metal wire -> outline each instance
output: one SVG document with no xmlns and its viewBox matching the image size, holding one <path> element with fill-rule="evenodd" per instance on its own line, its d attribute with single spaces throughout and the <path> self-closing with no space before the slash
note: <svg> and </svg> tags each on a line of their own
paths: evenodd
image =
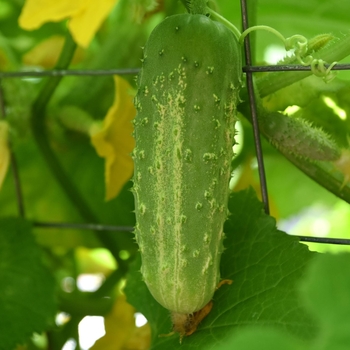
<svg viewBox="0 0 350 350">
<path fill-rule="evenodd" d="M 260 182 L 261 193 L 264 206 L 265 213 L 269 215 L 269 204 L 268 197 L 267 184 L 264 164 L 262 148 L 261 144 L 256 104 L 254 92 L 252 72 L 247 71 L 246 76 L 248 93 L 251 111 L 253 129 L 255 144 L 256 155 L 257 159 Z M 251 54 L 250 39 L 248 34 L 244 41 L 244 48 L 245 50 L 246 64 L 248 68 L 252 65 Z M 243 26 L 243 30 L 245 30 L 249 27 L 246 0 L 241 0 L 242 22 Z"/>
<path fill-rule="evenodd" d="M 260 66 L 256 65 L 258 66 L 247 66 L 243 67 L 243 71 L 246 72 L 269 72 L 288 71 L 311 71 L 311 66 L 295 65 L 272 65 Z M 337 64 L 333 66 L 331 70 L 350 70 L 350 64 L 346 63 L 347 64 Z M 327 68 L 331 65 L 328 64 L 323 65 Z"/>
<path fill-rule="evenodd" d="M 245 39 L 245 46 L 246 66 L 243 67 L 243 72 L 245 72 L 247 77 L 247 84 L 252 116 L 254 137 L 256 144 L 256 151 L 259 168 L 259 172 L 262 196 L 265 212 L 269 214 L 268 196 L 262 151 L 261 146 L 254 91 L 253 86 L 252 73 L 257 72 L 296 71 L 311 71 L 311 66 L 293 65 L 277 65 L 253 66 L 251 60 L 251 49 L 249 35 Z M 48 70 L 5 72 L 0 72 L 0 79 L 15 78 L 36 78 L 60 76 L 94 76 L 127 75 L 136 75 L 140 70 L 140 68 L 130 68 L 126 69 L 92 70 Z M 33 222 L 33 225 L 38 228 L 49 228 L 72 229 L 102 231 L 131 232 L 135 229 L 130 226 L 120 226 L 89 223 L 73 223 L 51 222 Z M 20 216 L 24 216 L 24 209 L 23 198 L 16 160 L 12 153 L 11 158 L 12 171 L 14 175 L 18 208 Z M 302 236 L 298 236 L 301 242 L 308 242 L 330 244 L 350 245 L 350 239 Z M 242 17 L 243 29 L 248 28 L 248 21 L 246 0 L 241 0 Z M 333 66 L 332 70 L 350 70 L 350 64 L 337 64 Z M 0 87 L 0 107 L 5 117 L 5 106 L 1 86 Z M 328 68 L 329 64 L 324 66 Z"/>
<path fill-rule="evenodd" d="M 68 229 L 79 229 L 83 230 L 104 231 L 128 232 L 131 232 L 135 229 L 131 226 L 119 226 L 109 225 L 90 223 L 75 223 L 49 222 L 33 222 L 33 226 L 40 228 L 50 228 L 55 229 L 53 228 Z"/>
<path fill-rule="evenodd" d="M 0 79 L 15 78 L 36 78 L 60 76 L 99 76 L 122 75 L 134 75 L 139 73 L 140 68 L 130 68 L 128 69 L 90 70 L 51 70 L 29 71 L 4 72 L 0 72 Z M 256 65 L 258 66 L 245 66 L 242 68 L 243 72 L 275 72 L 282 71 L 311 71 L 311 66 L 293 65 L 266 65 L 262 66 Z M 332 67 L 332 70 L 350 70 L 350 64 L 337 64 Z M 326 63 L 325 66 L 327 68 L 330 66 Z"/>
<path fill-rule="evenodd" d="M 136 74 L 141 70 L 138 68 L 129 68 L 127 69 L 120 69 L 98 70 L 49 70 L 27 71 L 4 72 L 0 72 L 0 78 L 26 78 L 35 77 L 39 78 L 44 77 L 67 76 L 98 76 L 121 75 L 129 75 Z"/>
<path fill-rule="evenodd" d="M 33 225 L 38 228 L 48 228 L 53 229 L 57 228 L 62 229 L 77 229 L 81 230 L 102 231 L 127 232 L 133 232 L 135 227 L 129 226 L 120 226 L 100 224 L 88 223 L 73 223 L 51 222 L 33 222 Z M 317 237 L 305 236 L 296 236 L 303 242 L 321 243 L 328 244 L 346 245 L 350 245 L 350 239 L 334 238 Z"/>
<path fill-rule="evenodd" d="M 350 239 L 334 238 L 317 237 L 305 236 L 299 236 L 300 240 L 301 241 L 305 242 L 320 243 L 328 244 L 345 245 L 350 245 Z"/>
</svg>

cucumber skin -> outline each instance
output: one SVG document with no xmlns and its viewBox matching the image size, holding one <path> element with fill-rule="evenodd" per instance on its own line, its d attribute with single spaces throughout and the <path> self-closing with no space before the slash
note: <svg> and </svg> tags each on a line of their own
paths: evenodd
<svg viewBox="0 0 350 350">
<path fill-rule="evenodd" d="M 135 165 L 133 190 L 136 204 L 135 209 L 137 222 L 135 232 L 142 259 L 141 271 L 145 282 L 154 298 L 163 306 L 173 312 L 190 314 L 204 307 L 212 298 L 220 277 L 219 268 L 224 236 L 223 225 L 227 217 L 228 188 L 231 170 L 230 165 L 233 154 L 235 113 L 241 81 L 242 68 L 240 47 L 235 37 L 225 26 L 202 15 L 181 14 L 168 17 L 154 29 L 145 47 L 143 65 L 138 80 L 138 92 L 135 98 L 135 105 L 138 111 L 134 121 L 136 144 L 133 154 Z"/>
</svg>

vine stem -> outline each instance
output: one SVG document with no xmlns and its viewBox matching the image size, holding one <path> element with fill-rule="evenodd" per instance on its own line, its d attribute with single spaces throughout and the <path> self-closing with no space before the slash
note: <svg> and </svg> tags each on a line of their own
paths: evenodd
<svg viewBox="0 0 350 350">
<path fill-rule="evenodd" d="M 301 72 L 279 72 L 271 73 L 256 80 L 256 84 L 261 98 L 265 97 L 281 89 L 313 74 L 312 70 Z M 333 40 L 333 41 L 313 54 L 313 59 L 321 59 L 325 62 L 332 62 L 339 61 L 346 57 L 350 54 L 350 33 L 345 33 L 341 38 Z"/>
<path fill-rule="evenodd" d="M 86 222 L 97 222 L 99 221 L 67 174 L 50 145 L 49 139 L 45 124 L 46 107 L 63 76 L 55 76 L 48 79 L 42 88 L 32 107 L 32 115 L 30 121 L 33 134 L 38 147 L 47 165 L 65 193 L 70 200 L 77 209 L 79 213 Z M 119 247 L 115 237 L 111 232 L 103 232 L 95 231 L 95 234 L 102 244 L 110 250 L 116 260 L 121 273 L 125 274 L 127 270 L 127 264 L 119 256 Z M 68 67 L 76 49 L 76 44 L 68 32 L 62 51 L 55 69 L 65 69 Z"/>
<path fill-rule="evenodd" d="M 282 34 L 280 32 L 273 28 L 265 25 L 256 25 L 258 26 L 253 26 L 246 29 L 240 36 L 239 41 L 241 45 L 242 45 L 246 36 L 250 33 L 254 31 L 261 30 L 265 30 L 272 33 L 278 37 L 284 44 L 286 47 L 286 40 Z"/>
</svg>

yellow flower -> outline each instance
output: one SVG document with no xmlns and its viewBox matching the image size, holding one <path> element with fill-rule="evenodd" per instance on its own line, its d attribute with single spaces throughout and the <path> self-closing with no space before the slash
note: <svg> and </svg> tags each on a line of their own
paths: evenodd
<svg viewBox="0 0 350 350">
<path fill-rule="evenodd" d="M 68 27 L 76 43 L 83 47 L 87 47 L 102 23 L 110 12 L 118 0 L 36 0 L 26 0 L 19 18 L 19 26 L 26 30 L 33 30 L 38 28 L 45 23 L 50 21 L 57 22 L 65 19 L 69 19 Z"/>
<path fill-rule="evenodd" d="M 54 35 L 40 42 L 24 55 L 23 54 L 22 60 L 24 64 L 29 65 L 35 66 L 39 66 L 43 67 L 47 69 L 52 68 L 56 65 L 58 59 L 64 45 L 65 37 L 58 35 Z M 75 53 L 72 59 L 71 64 L 75 64 L 79 62 L 83 59 L 84 53 L 83 55 L 84 49 L 78 48 Z"/>
<path fill-rule="evenodd" d="M 117 196 L 123 186 L 130 178 L 133 172 L 133 162 L 131 157 L 131 153 L 135 144 L 132 134 L 133 129 L 132 122 L 136 114 L 136 110 L 133 104 L 133 99 L 130 93 L 132 89 L 128 82 L 120 77 L 116 76 L 114 78 L 116 91 L 113 105 L 110 108 L 103 122 L 102 129 L 96 131 L 96 124 L 92 127 L 90 132 L 91 136 L 91 141 L 99 156 L 106 158 L 105 166 L 106 200 L 109 200 Z"/>
<path fill-rule="evenodd" d="M 7 122 L 5 121 L 0 121 L 0 190 L 1 188 L 3 183 L 9 166 L 10 157 L 10 153 L 8 141 L 8 135 L 9 127 Z"/>
</svg>

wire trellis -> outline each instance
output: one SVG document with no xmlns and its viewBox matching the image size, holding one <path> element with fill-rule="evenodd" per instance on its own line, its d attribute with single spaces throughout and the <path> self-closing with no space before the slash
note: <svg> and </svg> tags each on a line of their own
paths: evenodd
<svg viewBox="0 0 350 350">
<path fill-rule="evenodd" d="M 83 77 L 92 76 L 101 76 L 124 75 L 131 75 L 138 74 L 141 68 L 128 68 L 126 69 L 91 70 L 46 70 L 28 71 L 0 72 L 0 79 L 17 78 L 35 78 L 52 77 L 79 76 Z M 270 65 L 258 66 L 260 65 L 252 66 L 247 65 L 242 68 L 244 73 L 264 72 L 307 71 L 311 71 L 311 66 L 306 66 L 294 64 L 289 65 Z M 337 64 L 332 67 L 332 70 L 350 70 L 350 64 Z M 325 68 L 329 68 L 330 64 L 324 64 Z"/>
<path fill-rule="evenodd" d="M 251 113 L 256 153 L 260 182 L 261 193 L 265 212 L 269 214 L 268 192 L 265 173 L 263 153 L 262 151 L 256 105 L 253 84 L 253 73 L 262 72 L 310 71 L 312 67 L 294 64 L 288 65 L 267 65 L 261 66 L 252 64 L 251 53 L 251 46 L 249 36 L 245 37 L 244 48 L 246 64 L 242 69 L 246 74 L 247 88 Z M 140 68 L 128 68 L 126 69 L 117 69 L 75 70 L 65 69 L 43 70 L 27 71 L 29 70 L 0 72 L 0 80 L 14 78 L 35 78 L 77 76 L 81 77 L 94 76 L 134 75 L 139 73 Z M 97 231 L 131 232 L 135 229 L 131 226 L 121 226 L 93 223 L 46 222 L 40 221 L 34 221 L 33 225 L 38 228 L 56 229 L 73 229 Z M 25 210 L 23 196 L 18 167 L 14 153 L 11 150 L 10 161 L 14 181 L 19 217 L 25 217 Z M 304 236 L 298 236 L 301 242 L 343 245 L 350 245 L 350 239 L 318 237 Z M 247 5 L 246 0 L 241 0 L 241 10 L 243 31 L 249 27 Z M 6 110 L 4 101 L 3 90 L 0 84 L 0 111 L 6 119 Z M 350 70 L 350 64 L 337 64 L 332 67 L 332 70 Z M 328 63 L 324 67 L 329 68 Z"/>
</svg>

